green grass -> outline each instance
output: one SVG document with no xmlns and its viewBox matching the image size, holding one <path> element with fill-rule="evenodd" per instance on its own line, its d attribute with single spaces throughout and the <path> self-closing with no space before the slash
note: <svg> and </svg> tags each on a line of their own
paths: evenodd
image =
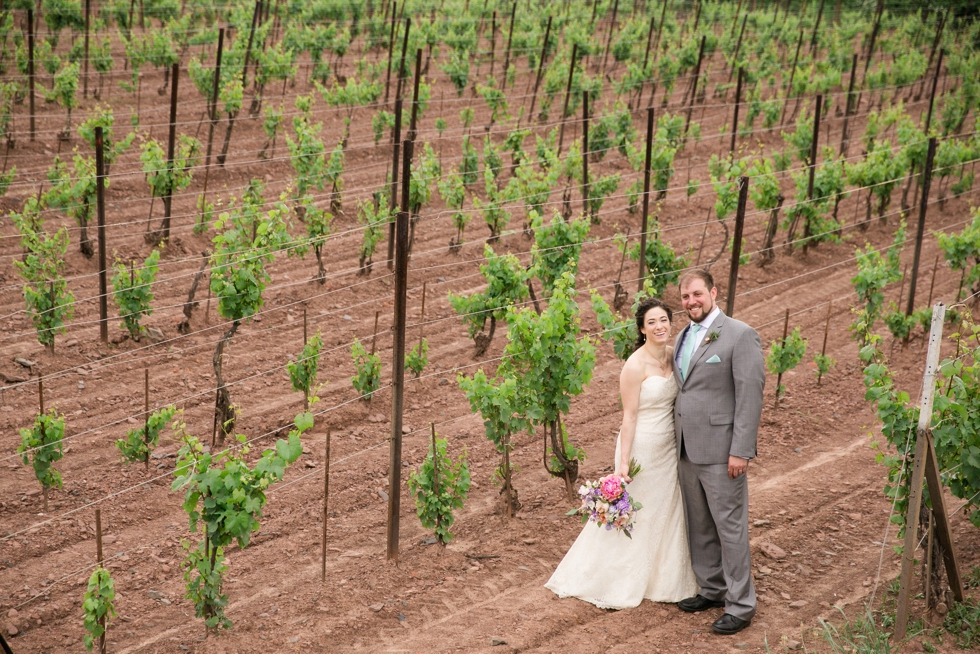
<svg viewBox="0 0 980 654">
<path fill-rule="evenodd" d="M 957 645 L 962 649 L 971 649 L 980 646 L 980 606 L 975 600 L 968 598 L 965 602 L 953 604 L 946 617 L 943 626 L 956 640 Z"/>
</svg>

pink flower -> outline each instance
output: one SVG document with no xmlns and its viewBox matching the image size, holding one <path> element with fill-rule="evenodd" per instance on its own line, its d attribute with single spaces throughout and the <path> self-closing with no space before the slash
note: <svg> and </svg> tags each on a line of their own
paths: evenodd
<svg viewBox="0 0 980 654">
<path fill-rule="evenodd" d="M 604 499 L 613 502 L 619 499 L 623 491 L 623 485 L 621 479 L 613 475 L 610 475 L 600 480 L 600 490 Z"/>
</svg>

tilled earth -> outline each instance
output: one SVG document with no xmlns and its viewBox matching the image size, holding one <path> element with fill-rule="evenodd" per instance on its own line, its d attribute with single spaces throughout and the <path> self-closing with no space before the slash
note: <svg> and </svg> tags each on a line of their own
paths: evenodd
<svg viewBox="0 0 980 654">
<path fill-rule="evenodd" d="M 424 332 L 432 349 L 423 379 L 407 383 L 403 481 L 425 456 L 432 421 L 454 455 L 465 449 L 475 481 L 447 548 L 428 544 L 403 484 L 399 562 L 385 558 L 389 421 L 392 285 L 382 243 L 369 276 L 358 275 L 356 204 L 383 183 L 391 146 L 373 146 L 367 109 L 356 111 L 344 175 L 343 209 L 325 247 L 326 283 L 316 283 L 314 259 L 276 258 L 262 315 L 242 327 L 225 350 L 225 377 L 241 414 L 237 429 L 264 448 L 285 431 L 303 401 L 290 387 L 284 363 L 302 348 L 303 315 L 324 337 L 317 425 L 304 439 L 304 454 L 271 491 L 261 530 L 246 550 L 230 549 L 226 586 L 233 630 L 205 640 L 203 624 L 183 595 L 182 541 L 191 540 L 180 494 L 170 492 L 176 445 L 165 436 L 148 469 L 121 463 L 113 442 L 143 420 L 143 367 L 149 367 L 151 408 L 177 402 L 192 432 L 207 440 L 213 418 L 214 376 L 210 358 L 226 325 L 201 286 L 189 336 L 177 333 L 183 302 L 211 235 L 192 234 L 202 174 L 174 203 L 174 233 L 162 259 L 148 338 L 102 345 L 98 339 L 97 266 L 77 250 L 77 229 L 61 214 L 48 215 L 48 229 L 64 224 L 74 230 L 66 264 L 77 304 L 74 318 L 51 356 L 35 340 L 13 264 L 21 250 L 11 222 L 0 222 L 0 371 L 5 375 L 0 438 L 0 622 L 15 652 L 76 652 L 82 650 L 81 598 L 95 558 L 94 501 L 101 508 L 105 553 L 119 593 L 108 640 L 112 652 L 464 651 L 587 652 L 776 650 L 802 642 L 809 651 L 824 649 L 814 632 L 818 618 L 837 620 L 895 600 L 887 591 L 898 574 L 895 532 L 874 445 L 880 439 L 864 393 L 856 346 L 850 337 L 854 246 L 887 247 L 898 222 L 898 190 L 886 225 L 875 218 L 865 233 L 852 226 L 864 213 L 863 196 L 844 199 L 845 242 L 819 245 L 805 257 L 779 249 L 774 265 L 742 268 L 735 315 L 760 330 L 765 345 L 781 335 L 785 309 L 817 351 L 831 300 L 827 353 L 839 362 L 818 386 L 811 364 L 785 375 L 789 395 L 774 409 L 775 378 L 768 379 L 758 458 L 749 466 L 751 542 L 761 608 L 751 628 L 732 638 L 714 637 L 709 626 L 721 611 L 693 616 L 648 601 L 631 611 L 606 612 L 574 599 L 559 600 L 541 586 L 582 527 L 564 514 L 570 507 L 563 484 L 541 469 L 541 433 L 517 436 L 515 481 L 523 507 L 512 520 L 497 514 L 496 455 L 455 382 L 457 374 L 493 369 L 506 339 L 500 332 L 480 361 L 446 294 L 479 291 L 484 228 L 476 215 L 460 253 L 450 253 L 451 217 L 435 193 L 418 226 L 409 277 L 409 344 L 418 339 L 423 281 L 428 287 Z M 728 146 L 725 134 L 692 144 L 678 159 L 671 192 L 657 209 L 665 240 L 703 265 L 723 247 L 725 234 L 716 219 L 704 220 L 715 197 L 707 180 L 706 160 Z M 593 382 L 573 403 L 567 423 L 572 439 L 589 453 L 580 473 L 588 479 L 609 472 L 621 415 L 618 397 L 619 362 L 602 342 Z M 607 202 L 582 254 L 578 289 L 598 288 L 610 302 L 621 262 L 613 235 L 640 228 L 640 216 L 626 212 L 625 189 L 636 176 L 620 154 L 612 151 L 591 174 L 622 173 L 620 191 Z M 292 174 L 282 137 L 273 160 L 256 158 L 265 141 L 259 122 L 241 114 L 226 167 L 212 167 L 209 188 L 226 203 L 252 178 L 263 179 L 268 201 L 284 191 Z M 124 261 L 149 253 L 142 237 L 151 208 L 137 155 L 133 150 L 114 164 L 107 196 L 108 250 Z M 37 376 L 44 374 L 45 403 L 68 416 L 63 489 L 51 491 L 49 512 L 44 514 L 39 486 L 14 452 L 37 407 Z M 462 99 L 440 78 L 418 139 L 434 143 L 446 169 L 460 160 L 458 109 L 471 104 L 476 109 L 475 136 L 490 118 L 468 89 Z M 21 136 L 10 160 L 21 171 L 2 208 L 18 208 L 45 177 L 64 117 L 43 106 L 37 143 Z M 376 345 L 385 363 L 382 388 L 370 403 L 354 399 L 349 343 L 371 341 L 377 311 L 380 315 Z M 937 241 L 929 234 L 924 245 L 917 297 L 952 301 L 959 276 L 937 262 Z M 926 352 L 921 335 L 890 350 L 899 385 L 916 396 Z M 167 97 L 147 92 L 162 80 L 147 70 L 142 99 L 143 125 L 165 139 Z M 962 229 L 972 197 L 929 206 L 928 230 Z M 326 584 L 320 581 L 320 539 L 326 430 L 332 430 Z M 959 511 L 952 527 L 964 572 L 980 562 L 980 536 Z M 693 113 L 707 136 L 731 119 L 724 98 L 710 98 Z M 180 131 L 195 132 L 204 104 L 191 85 L 181 81 Z M 528 261 L 531 242 L 520 232 L 521 207 L 514 207 L 511 231 L 493 247 Z M 342 132 L 341 114 L 319 102 L 314 111 L 329 151 Z M 766 216 L 753 212 L 745 224 L 748 251 L 760 249 Z M 779 133 L 760 132 L 739 145 L 750 151 L 782 149 Z M 115 88 L 111 99 L 120 126 L 135 99 Z M 840 142 L 841 118 L 832 114 L 822 127 L 831 146 Z M 728 273 L 727 254 L 712 268 L 724 297 Z M 510 100 L 514 116 L 530 79 L 522 73 Z M 600 331 L 590 308 L 583 302 L 583 330 Z M 439 142 L 432 121 L 441 114 L 451 125 Z M 692 198 L 685 197 L 686 175 L 703 184 Z M 727 78 L 719 58 L 711 64 L 713 83 Z M 852 121 L 852 134 L 862 133 L 864 107 Z M 621 275 L 627 289 L 636 284 L 632 266 Z M 676 111 L 684 88 L 679 81 L 670 106 Z M 287 97 L 310 91 L 304 77 Z M 678 308 L 678 290 L 671 286 L 664 297 Z M 110 337 L 119 342 L 122 329 L 110 319 Z M 17 356 L 37 363 L 30 371 L 13 362 Z M 896 283 L 887 298 L 897 301 L 902 291 Z"/>
</svg>

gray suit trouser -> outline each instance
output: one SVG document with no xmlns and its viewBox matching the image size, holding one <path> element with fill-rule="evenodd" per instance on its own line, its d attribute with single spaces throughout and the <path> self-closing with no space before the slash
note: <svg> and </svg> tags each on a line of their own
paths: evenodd
<svg viewBox="0 0 980 654">
<path fill-rule="evenodd" d="M 751 573 L 748 528 L 747 476 L 743 474 L 735 479 L 729 479 L 727 464 L 693 464 L 682 450 L 678 471 L 682 490 L 693 569 L 701 589 L 700 594 L 710 600 L 725 602 L 725 612 L 744 620 L 751 620 L 756 611 L 756 596 Z"/>
</svg>

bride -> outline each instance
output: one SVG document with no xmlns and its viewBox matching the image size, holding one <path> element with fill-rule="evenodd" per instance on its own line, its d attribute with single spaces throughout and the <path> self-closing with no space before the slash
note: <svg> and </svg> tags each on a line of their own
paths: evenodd
<svg viewBox="0 0 980 654">
<path fill-rule="evenodd" d="M 624 415 L 615 453 L 615 474 L 628 482 L 628 493 L 643 506 L 637 513 L 631 539 L 624 534 L 587 523 L 545 586 L 561 597 L 576 597 L 605 609 L 624 609 L 638 606 L 644 598 L 658 602 L 676 602 L 694 595 L 699 589 L 691 564 L 682 498 L 677 473 L 676 441 L 673 420 L 673 404 L 679 388 L 673 377 L 672 348 L 667 345 L 671 335 L 672 311 L 659 299 L 647 299 L 638 306 L 635 317 L 639 335 L 636 349 L 626 362 L 620 377 L 620 389 Z M 632 480 L 627 477 L 631 456 L 641 465 L 641 472 Z"/>
</svg>

